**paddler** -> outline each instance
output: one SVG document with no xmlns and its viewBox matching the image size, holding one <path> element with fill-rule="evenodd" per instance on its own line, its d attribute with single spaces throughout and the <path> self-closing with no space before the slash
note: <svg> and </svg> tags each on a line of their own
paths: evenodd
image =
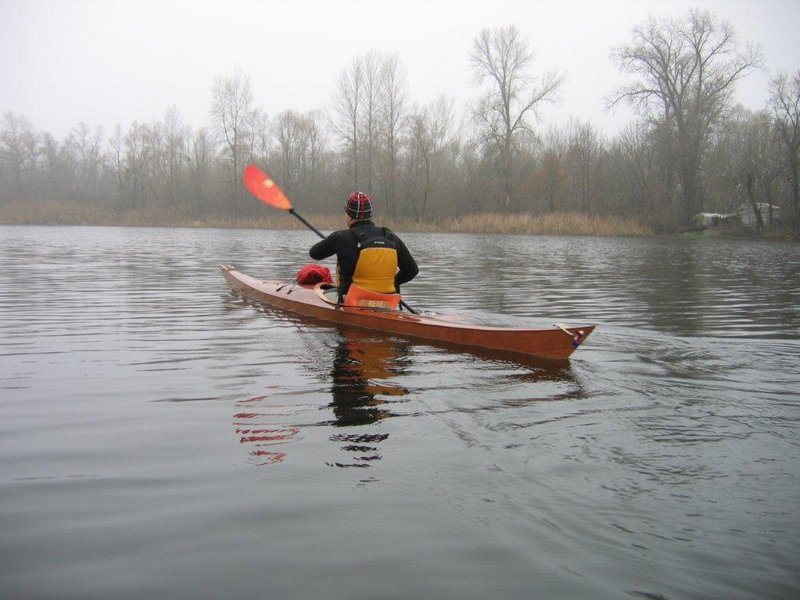
<svg viewBox="0 0 800 600">
<path fill-rule="evenodd" d="M 402 240 L 387 228 L 376 226 L 372 220 L 372 197 L 357 190 L 347 198 L 345 205 L 347 229 L 335 231 L 310 248 L 310 256 L 317 261 L 336 255 L 337 259 L 337 280 L 340 302 L 353 305 L 358 304 L 356 297 L 364 291 L 375 294 L 394 295 L 399 302 L 400 286 L 414 278 L 418 273 L 418 266 Z"/>
</svg>

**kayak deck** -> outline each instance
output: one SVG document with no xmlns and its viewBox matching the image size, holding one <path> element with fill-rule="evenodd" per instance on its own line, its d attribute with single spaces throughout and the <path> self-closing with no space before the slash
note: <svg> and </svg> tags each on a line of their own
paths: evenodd
<svg viewBox="0 0 800 600">
<path fill-rule="evenodd" d="M 524 329 L 484 326 L 449 320 L 442 317 L 411 313 L 398 310 L 374 309 L 365 307 L 337 306 L 329 301 L 312 285 L 258 279 L 240 272 L 230 265 L 220 265 L 226 281 L 232 291 L 252 300 L 301 315 L 339 324 L 415 338 L 478 349 L 499 351 L 551 359 L 566 359 L 593 331 L 594 325 L 575 327 L 556 325 L 550 328 Z"/>
</svg>

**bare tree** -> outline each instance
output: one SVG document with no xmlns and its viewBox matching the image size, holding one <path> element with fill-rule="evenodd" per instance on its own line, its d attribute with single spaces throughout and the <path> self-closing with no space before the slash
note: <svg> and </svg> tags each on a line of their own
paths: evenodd
<svg viewBox="0 0 800 600">
<path fill-rule="evenodd" d="M 176 106 L 170 106 L 165 113 L 163 132 L 163 141 L 164 167 L 166 180 L 165 185 L 168 200 L 173 206 L 180 200 L 183 183 L 185 167 L 188 153 L 189 128 L 183 124 L 182 118 Z"/>
<path fill-rule="evenodd" d="M 289 196 L 298 198 L 306 206 L 314 204 L 321 192 L 321 178 L 323 174 L 323 159 L 326 141 L 320 124 L 321 115 L 317 110 L 303 114 L 290 110 L 286 110 L 276 116 L 273 129 L 275 141 L 275 146 L 269 162 L 275 165 L 275 174 Z M 324 210 L 326 204 L 317 202 L 318 206 Z"/>
<path fill-rule="evenodd" d="M 568 143 L 565 134 L 558 128 L 553 127 L 549 129 L 545 137 L 544 146 L 541 157 L 541 162 L 536 179 L 536 188 L 543 197 L 547 212 L 555 213 L 559 202 L 562 196 L 566 175 L 565 167 Z"/>
<path fill-rule="evenodd" d="M 337 82 L 337 91 L 333 101 L 333 113 L 331 121 L 332 126 L 338 138 L 348 147 L 351 160 L 351 185 L 354 189 L 358 186 L 359 178 L 359 148 L 361 135 L 359 129 L 359 124 L 363 110 L 361 100 L 364 78 L 362 62 L 360 58 L 355 58 L 349 68 L 342 71 Z"/>
<path fill-rule="evenodd" d="M 83 193 L 90 199 L 97 199 L 97 191 L 103 164 L 102 148 L 103 144 L 103 129 L 97 126 L 93 131 L 87 123 L 81 122 L 71 130 L 66 139 L 64 144 L 75 160 L 77 171 L 76 175 L 77 183 Z"/>
<path fill-rule="evenodd" d="M 470 56 L 477 84 L 488 82 L 488 87 L 476 106 L 474 113 L 480 128 L 483 142 L 497 153 L 499 164 L 504 203 L 514 208 L 518 208 L 514 193 L 515 174 L 513 169 L 517 139 L 520 135 L 533 133 L 528 118 L 536 115 L 536 111 L 542 103 L 556 100 L 558 91 L 563 81 L 563 77 L 552 72 L 544 75 L 535 84 L 528 72 L 535 57 L 515 25 L 504 28 L 483 30 L 474 40 Z"/>
<path fill-rule="evenodd" d="M 121 126 L 117 124 L 114 129 L 114 132 L 108 143 L 110 155 L 108 161 L 110 170 L 113 174 L 114 186 L 117 195 L 114 203 L 117 208 L 122 209 L 125 203 L 125 188 L 124 173 L 125 169 L 124 162 L 124 139 Z"/>
<path fill-rule="evenodd" d="M 124 211 L 142 207 L 145 201 L 146 173 L 149 157 L 150 148 L 147 140 L 148 134 L 148 126 L 133 122 L 127 134 L 123 134 L 121 127 L 117 125 L 114 135 L 110 141 L 112 152 L 112 168 L 114 172 L 119 201 L 118 208 Z"/>
<path fill-rule="evenodd" d="M 287 193 L 291 197 L 297 195 L 297 189 L 304 151 L 304 135 L 303 130 L 304 126 L 303 117 L 298 113 L 292 110 L 287 110 L 275 116 L 274 133 L 277 146 L 277 162 L 275 172 Z"/>
<path fill-rule="evenodd" d="M 274 138 L 273 123 L 265 113 L 258 111 L 253 120 L 253 125 L 250 138 L 249 160 L 253 162 L 264 162 L 268 164 L 267 160 L 274 146 Z"/>
<path fill-rule="evenodd" d="M 195 217 L 205 213 L 209 208 L 213 166 L 216 150 L 213 137 L 207 129 L 203 128 L 196 131 L 189 144 L 188 160 L 189 166 L 189 179 L 191 183 L 191 194 L 193 198 L 191 205 Z"/>
<path fill-rule="evenodd" d="M 230 167 L 229 180 L 231 198 L 242 197 L 241 187 L 239 183 L 244 163 L 252 153 L 255 122 L 259 112 L 254 106 L 254 100 L 249 76 L 244 76 L 238 71 L 230 76 L 216 76 L 213 88 L 211 112 L 214 130 L 221 140 Z"/>
<path fill-rule="evenodd" d="M 429 125 L 426 118 L 425 111 L 415 106 L 409 117 L 407 149 L 404 164 L 404 194 L 413 212 L 414 217 L 417 221 L 421 220 L 425 210 L 429 193 L 431 166 Z"/>
<path fill-rule="evenodd" d="M 655 134 L 654 130 L 641 123 L 632 123 L 618 135 L 612 149 L 616 162 L 617 181 L 621 195 L 620 204 L 629 211 L 654 224 L 657 211 L 656 199 L 664 196 L 664 178 L 659 168 L 658 145 L 654 140 Z"/>
<path fill-rule="evenodd" d="M 589 122 L 573 121 L 568 129 L 567 152 L 567 158 L 570 168 L 574 198 L 578 198 L 580 210 L 587 214 L 592 214 L 596 209 L 597 194 L 600 163 L 605 145 L 596 129 Z"/>
<path fill-rule="evenodd" d="M 415 219 L 420 222 L 427 217 L 429 201 L 436 195 L 441 195 L 445 165 L 454 163 L 445 154 L 454 137 L 454 101 L 443 96 L 424 107 L 414 106 L 407 119 L 408 124 L 405 130 L 404 192 Z"/>
<path fill-rule="evenodd" d="M 371 193 L 375 192 L 375 178 L 377 173 L 382 184 L 388 212 L 392 212 L 393 206 L 396 166 L 400 131 L 407 101 L 405 76 L 397 55 L 381 56 L 373 50 L 363 55 L 355 57 L 348 68 L 342 71 L 337 83 L 337 92 L 334 97 L 331 124 L 333 131 L 347 149 L 351 170 L 350 185 Z"/>
<path fill-rule="evenodd" d="M 380 129 L 385 159 L 385 167 L 382 171 L 382 177 L 384 184 L 384 198 L 388 215 L 393 217 L 396 201 L 396 180 L 398 165 L 398 156 L 401 139 L 401 132 L 405 124 L 407 108 L 407 82 L 405 73 L 398 56 L 395 54 L 384 57 L 381 64 L 380 107 Z"/>
<path fill-rule="evenodd" d="M 22 198 L 31 192 L 31 175 L 35 172 L 38 154 L 36 135 L 30 122 L 26 117 L 8 111 L 4 116 L 0 133 L 0 173 L 10 176 L 10 185 L 3 184 L 0 188 L 0 200 L 13 200 Z M 6 180 L 5 176 L 1 179 Z"/>
<path fill-rule="evenodd" d="M 682 198 L 681 219 L 688 224 L 695 213 L 702 209 L 703 195 L 701 176 L 702 162 L 713 130 L 727 115 L 735 85 L 741 78 L 760 65 L 760 52 L 752 46 L 741 47 L 737 42 L 732 26 L 704 11 L 691 10 L 687 18 L 662 20 L 651 17 L 642 25 L 634 28 L 633 43 L 613 49 L 612 56 L 621 70 L 638 76 L 634 82 L 618 91 L 610 104 L 626 101 L 633 105 L 656 127 L 673 138 L 675 152 L 670 154 L 677 163 Z"/>
<path fill-rule="evenodd" d="M 362 138 L 364 142 L 362 148 L 365 169 L 362 178 L 363 182 L 356 184 L 369 193 L 374 193 L 374 180 L 376 168 L 376 163 L 375 159 L 379 144 L 380 128 L 380 108 L 383 83 L 382 74 L 382 60 L 376 51 L 372 50 L 355 60 L 360 60 L 362 66 L 361 71 L 363 75 L 362 100 L 363 113 L 359 127 L 363 130 Z"/>
<path fill-rule="evenodd" d="M 67 198 L 74 201 L 77 197 L 74 180 L 75 170 L 74 163 L 68 144 L 60 144 L 50 133 L 44 133 L 41 137 L 39 150 L 45 197 L 55 200 Z"/>
<path fill-rule="evenodd" d="M 795 227 L 800 231 L 800 68 L 790 77 L 786 74 L 780 73 L 773 77 L 770 84 L 770 106 L 783 146 L 785 160 L 787 167 L 787 173 L 791 191 L 791 203 Z"/>
<path fill-rule="evenodd" d="M 309 177 L 313 180 L 316 181 L 323 171 L 325 166 L 324 161 L 328 142 L 327 135 L 324 129 L 322 111 L 315 110 L 307 113 L 308 139 L 308 152 L 305 158 L 305 167 Z"/>
<path fill-rule="evenodd" d="M 323 125 L 323 115 L 321 111 L 316 110 L 305 113 L 303 121 L 301 166 L 302 196 L 311 205 L 316 205 L 318 209 L 323 207 L 328 208 L 328 204 L 325 200 L 330 186 L 329 177 L 327 166 L 328 162 L 328 142 L 327 133 Z"/>
<path fill-rule="evenodd" d="M 772 224 L 772 187 L 775 177 L 774 169 L 771 168 L 771 158 L 774 153 L 772 124 L 766 112 L 754 113 L 741 107 L 727 125 L 724 133 L 721 137 L 721 144 L 727 155 L 725 160 L 728 181 L 732 184 L 733 193 L 739 200 L 740 204 L 749 206 L 759 230 L 764 229 L 765 223 Z M 769 205 L 767 214 L 762 213 L 761 206 L 764 202 Z"/>
</svg>

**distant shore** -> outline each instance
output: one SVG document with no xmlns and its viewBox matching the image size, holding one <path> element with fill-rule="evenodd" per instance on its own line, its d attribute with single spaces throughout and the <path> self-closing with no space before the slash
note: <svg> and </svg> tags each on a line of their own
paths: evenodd
<svg viewBox="0 0 800 600">
<path fill-rule="evenodd" d="M 232 217 L 206 216 L 195 218 L 176 211 L 166 211 L 162 209 L 144 209 L 119 213 L 106 209 L 100 209 L 64 202 L 39 201 L 35 202 L 16 202 L 0 207 L 0 225 L 56 225 L 227 228 L 268 229 L 300 229 L 305 227 L 289 214 L 276 211 L 265 211 L 262 217 Z M 647 236 L 653 234 L 652 230 L 635 218 L 588 216 L 577 213 L 559 213 L 539 215 L 488 213 L 462 216 L 440 221 L 388 218 L 378 215 L 375 220 L 398 231 L 412 232 L 492 233 L 501 234 L 549 235 L 626 236 Z M 303 215 L 319 229 L 332 230 L 344 227 L 344 215 Z"/>
<path fill-rule="evenodd" d="M 266 211 L 262 217 L 234 217 L 206 216 L 194 218 L 177 211 L 166 211 L 162 209 L 144 209 L 119 213 L 106 209 L 99 209 L 71 203 L 50 201 L 18 202 L 0 206 L 0 225 L 99 226 L 139 227 L 223 228 L 236 229 L 277 229 L 282 230 L 303 229 L 303 225 L 289 214 L 276 211 Z M 534 215 L 528 213 L 508 214 L 489 213 L 465 215 L 441 221 L 383 218 L 379 215 L 375 220 L 398 231 L 428 233 L 471 233 L 515 235 L 641 237 L 657 235 L 648 225 L 633 217 L 595 216 L 572 212 Z M 790 230 L 778 230 L 759 234 L 750 230 L 709 230 L 682 234 L 692 238 L 716 237 L 780 239 L 789 241 L 795 238 Z M 319 229 L 331 231 L 345 227 L 343 215 L 303 215 L 306 219 Z"/>
</svg>

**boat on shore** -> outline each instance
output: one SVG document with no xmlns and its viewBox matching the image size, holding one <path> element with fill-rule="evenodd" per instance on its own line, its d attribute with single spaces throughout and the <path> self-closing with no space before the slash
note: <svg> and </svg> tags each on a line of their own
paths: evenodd
<svg viewBox="0 0 800 600">
<path fill-rule="evenodd" d="M 341 306 L 336 303 L 335 294 L 325 293 L 331 287 L 320 283 L 313 285 L 282 281 L 262 280 L 242 273 L 231 265 L 219 265 L 231 291 L 251 300 L 300 315 L 332 323 L 467 348 L 495 351 L 555 360 L 566 360 L 586 339 L 594 329 L 595 325 L 567 326 L 559 324 L 545 328 L 519 328 L 497 327 L 473 324 L 441 316 L 413 313 L 398 309 L 385 309 L 366 306 Z"/>
</svg>

